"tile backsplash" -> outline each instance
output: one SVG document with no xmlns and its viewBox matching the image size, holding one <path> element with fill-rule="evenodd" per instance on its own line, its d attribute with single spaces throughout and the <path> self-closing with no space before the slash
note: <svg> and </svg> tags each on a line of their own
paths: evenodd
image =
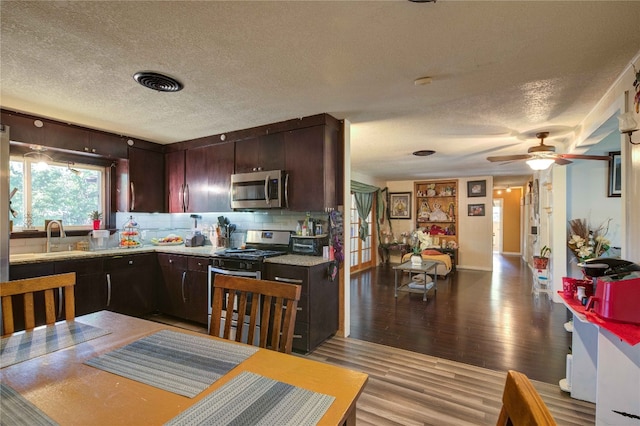
<svg viewBox="0 0 640 426">
<path fill-rule="evenodd" d="M 236 230 L 232 236 L 231 246 L 236 247 L 240 245 L 240 241 L 246 234 L 246 230 L 280 230 L 295 231 L 297 222 L 305 218 L 306 213 L 283 211 L 267 211 L 263 212 L 235 212 L 213 213 L 196 213 L 202 218 L 198 220 L 198 229 L 208 230 L 210 226 L 218 223 L 218 217 L 223 216 L 228 219 L 230 223 L 236 225 Z M 144 243 L 148 243 L 151 238 L 160 238 L 165 236 L 169 233 L 175 233 L 184 237 L 193 227 L 195 221 L 190 217 L 192 213 L 139 213 L 116 213 L 116 228 L 121 229 L 131 216 L 135 219 L 140 229 Z M 107 240 L 102 241 L 102 247 L 97 247 L 96 241 L 88 236 L 68 237 L 61 239 L 53 237 L 51 241 L 58 246 L 53 248 L 54 251 L 75 250 L 78 242 L 90 242 L 90 249 L 109 248 L 117 247 L 119 235 L 115 233 Z M 46 251 L 46 238 L 22 238 L 10 240 L 10 253 L 14 254 L 27 253 L 40 253 Z M 322 220 L 326 224 L 328 220 L 328 214 L 320 212 L 311 214 L 312 218 Z"/>
</svg>

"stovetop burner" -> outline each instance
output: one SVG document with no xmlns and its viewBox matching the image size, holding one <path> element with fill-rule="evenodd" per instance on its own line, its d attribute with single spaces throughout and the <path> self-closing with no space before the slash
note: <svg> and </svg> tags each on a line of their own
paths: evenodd
<svg viewBox="0 0 640 426">
<path fill-rule="evenodd" d="M 260 260 L 268 257 L 272 257 L 282 255 L 287 253 L 282 251 L 272 250 L 264 250 L 248 248 L 246 249 L 228 249 L 222 252 L 215 253 L 215 257 L 230 258 L 236 259 L 255 260 Z"/>
</svg>

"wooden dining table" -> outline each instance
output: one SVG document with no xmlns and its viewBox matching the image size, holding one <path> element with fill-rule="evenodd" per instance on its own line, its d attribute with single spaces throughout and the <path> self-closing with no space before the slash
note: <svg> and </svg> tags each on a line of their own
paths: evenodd
<svg viewBox="0 0 640 426">
<path fill-rule="evenodd" d="M 14 390 L 60 425 L 163 425 L 243 372 L 249 372 L 314 392 L 331 396 L 335 398 L 318 423 L 324 425 L 355 424 L 356 403 L 369 377 L 364 373 L 262 348 L 225 374 L 195 397 L 190 398 L 138 382 L 85 364 L 87 360 L 114 350 L 162 330 L 170 330 L 212 339 L 222 339 L 163 324 L 106 311 L 101 311 L 76 318 L 74 321 L 107 330 L 111 333 L 72 346 L 5 367 L 0 369 L 0 381 Z"/>
</svg>

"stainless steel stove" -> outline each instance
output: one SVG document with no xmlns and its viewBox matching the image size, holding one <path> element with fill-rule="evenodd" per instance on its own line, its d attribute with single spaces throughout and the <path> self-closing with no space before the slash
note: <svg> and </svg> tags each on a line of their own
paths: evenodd
<svg viewBox="0 0 640 426">
<path fill-rule="evenodd" d="M 217 252 L 213 256 L 212 262 L 208 269 L 209 285 L 208 285 L 209 329 L 211 322 L 211 317 L 213 293 L 213 285 L 215 280 L 215 276 L 220 274 L 261 279 L 264 271 L 264 259 L 270 257 L 283 255 L 287 253 L 289 249 L 291 232 L 287 231 L 265 231 L 251 230 L 247 232 L 246 244 L 246 248 L 232 248 Z"/>
<path fill-rule="evenodd" d="M 213 256 L 212 267 L 229 271 L 250 271 L 248 272 L 262 271 L 263 261 L 265 258 L 282 255 L 287 253 L 289 249 L 290 239 L 290 231 L 265 231 L 251 230 L 247 232 L 246 244 L 246 248 L 232 248 L 217 252 Z"/>
</svg>

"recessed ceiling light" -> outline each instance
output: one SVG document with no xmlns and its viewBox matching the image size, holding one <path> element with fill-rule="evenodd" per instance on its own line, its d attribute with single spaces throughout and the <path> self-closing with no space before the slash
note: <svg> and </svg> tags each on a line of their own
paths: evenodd
<svg viewBox="0 0 640 426">
<path fill-rule="evenodd" d="M 418 86 L 421 85 L 427 85 L 431 83 L 432 82 L 432 78 L 427 76 L 419 78 L 415 80 L 414 81 L 414 85 Z"/>
<path fill-rule="evenodd" d="M 183 84 L 177 80 L 171 77 L 158 73 L 147 71 L 141 71 L 134 74 L 133 78 L 141 85 L 150 89 L 162 92 L 176 92 L 182 90 Z"/>
<path fill-rule="evenodd" d="M 417 3 L 427 3 L 431 2 L 436 3 L 437 0 L 409 0 L 410 2 Z"/>
<path fill-rule="evenodd" d="M 412 152 L 414 156 L 429 156 L 435 154 L 435 151 L 433 150 L 419 150 L 419 151 Z"/>
</svg>

